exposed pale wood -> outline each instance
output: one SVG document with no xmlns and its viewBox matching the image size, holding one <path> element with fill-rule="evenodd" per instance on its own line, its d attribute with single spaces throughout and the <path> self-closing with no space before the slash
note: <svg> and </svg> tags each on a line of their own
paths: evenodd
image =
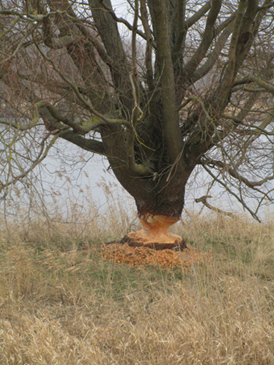
<svg viewBox="0 0 274 365">
<path fill-rule="evenodd" d="M 138 231 L 132 232 L 126 235 L 122 241 L 127 243 L 131 246 L 140 246 L 151 247 L 157 249 L 175 248 L 182 249 L 186 248 L 184 241 L 180 236 L 173 234 L 168 231 L 169 227 L 176 223 L 178 219 L 171 217 L 160 215 L 154 215 L 147 213 L 140 216 L 140 222 L 144 228 Z"/>
</svg>

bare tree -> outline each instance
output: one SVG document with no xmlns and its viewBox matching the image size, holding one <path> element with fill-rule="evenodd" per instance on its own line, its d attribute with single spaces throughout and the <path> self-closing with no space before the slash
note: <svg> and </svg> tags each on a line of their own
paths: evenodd
<svg viewBox="0 0 274 365">
<path fill-rule="evenodd" d="M 258 210 L 265 201 L 273 201 L 273 118 L 274 68 L 273 15 L 274 1 L 242 0 L 237 1 L 215 0 L 206 1 L 164 0 L 129 0 L 126 4 L 128 15 L 125 19 L 118 16 L 110 0 L 71 1 L 67 0 L 28 0 L 24 1 L 1 1 L 0 75 L 1 129 L 1 176 L 0 189 L 4 197 L 10 185 L 23 178 L 43 160 L 56 140 L 61 138 L 88 151 L 106 156 L 115 175 L 122 185 L 135 199 L 139 216 L 146 229 L 127 235 L 126 240 L 136 244 L 158 244 L 162 247 L 169 247 L 178 242 L 183 247 L 183 241 L 167 232 L 168 227 L 179 219 L 184 206 L 185 187 L 195 167 L 199 164 L 212 180 L 212 185 L 217 184 L 234 196 L 254 218 L 258 219 Z M 249 198 L 255 198 L 257 203 L 255 210 L 248 205 Z M 122 37 L 122 27 L 128 31 Z"/>
</svg>

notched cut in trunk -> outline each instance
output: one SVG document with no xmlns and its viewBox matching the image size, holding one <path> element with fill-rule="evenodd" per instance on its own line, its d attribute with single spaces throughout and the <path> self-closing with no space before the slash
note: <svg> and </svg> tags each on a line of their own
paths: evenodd
<svg viewBox="0 0 274 365">
<path fill-rule="evenodd" d="M 175 249 L 182 250 L 187 247 L 183 239 L 179 236 L 168 232 L 168 228 L 179 220 L 178 218 L 161 215 L 154 215 L 150 213 L 146 213 L 139 216 L 141 224 L 144 228 L 138 231 L 129 233 L 122 239 L 121 243 L 126 243 L 130 246 L 136 247 L 141 246 L 158 249 Z"/>
</svg>

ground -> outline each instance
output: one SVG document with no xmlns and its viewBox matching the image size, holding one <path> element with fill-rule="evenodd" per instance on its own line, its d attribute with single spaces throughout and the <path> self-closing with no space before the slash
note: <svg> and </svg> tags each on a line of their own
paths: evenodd
<svg viewBox="0 0 274 365">
<path fill-rule="evenodd" d="M 240 219 L 192 216 L 175 232 L 186 239 L 188 249 L 182 251 L 170 250 L 157 250 L 147 247 L 131 247 L 119 244 L 105 245 L 110 241 L 119 241 L 126 219 L 119 221 L 116 214 L 103 219 L 108 222 L 100 232 L 100 223 L 86 215 L 73 224 L 39 219 L 26 225 L 21 222 L 11 224 L 7 232 L 4 228 L 4 219 L 0 225 L 0 363 L 4 365 L 64 365 L 117 365 L 140 364 L 196 365 L 201 364 L 274 365 L 274 218 L 264 225 Z"/>
</svg>

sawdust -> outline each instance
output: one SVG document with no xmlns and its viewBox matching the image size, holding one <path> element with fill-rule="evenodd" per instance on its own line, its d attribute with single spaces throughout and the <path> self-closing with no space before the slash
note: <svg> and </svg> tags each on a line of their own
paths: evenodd
<svg viewBox="0 0 274 365">
<path fill-rule="evenodd" d="M 209 253 L 201 252 L 187 244 L 187 248 L 182 251 L 177 251 L 169 249 L 157 250 L 145 246 L 137 247 L 132 247 L 127 244 L 115 243 L 103 246 L 102 253 L 103 258 L 117 263 L 127 264 L 132 266 L 141 265 L 158 265 L 164 268 L 171 267 L 182 267 L 187 270 L 192 265 L 199 262 L 209 262 L 213 260 L 213 257 Z"/>
</svg>

